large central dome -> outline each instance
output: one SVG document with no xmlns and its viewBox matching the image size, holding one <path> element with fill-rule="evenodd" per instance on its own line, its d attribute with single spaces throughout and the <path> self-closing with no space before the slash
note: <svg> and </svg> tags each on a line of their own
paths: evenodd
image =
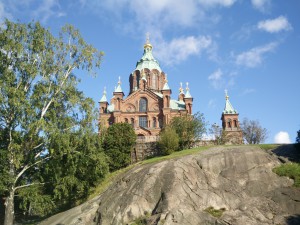
<svg viewBox="0 0 300 225">
<path fill-rule="evenodd" d="M 146 68 L 150 70 L 150 71 L 154 69 L 158 70 L 160 72 L 162 71 L 159 65 L 159 62 L 153 57 L 152 52 L 152 45 L 150 44 L 148 38 L 147 41 L 145 45 L 144 46 L 144 52 L 142 58 L 138 61 L 136 65 L 136 69 L 134 70 L 138 70 L 141 71 Z"/>
</svg>

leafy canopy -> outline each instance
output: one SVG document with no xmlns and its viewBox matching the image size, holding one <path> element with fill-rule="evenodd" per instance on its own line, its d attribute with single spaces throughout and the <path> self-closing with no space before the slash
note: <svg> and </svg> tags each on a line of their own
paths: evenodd
<svg viewBox="0 0 300 225">
<path fill-rule="evenodd" d="M 170 127 L 175 130 L 179 137 L 179 148 L 182 149 L 187 148 L 191 148 L 194 141 L 202 136 L 206 131 L 206 124 L 205 120 L 204 115 L 198 112 L 199 113 L 197 113 L 193 115 L 188 115 L 177 117 L 175 117 L 171 120 Z"/>
<path fill-rule="evenodd" d="M 6 205 L 5 224 L 12 224 L 15 192 L 19 192 L 18 198 L 24 199 L 22 208 L 26 208 L 30 202 L 34 202 L 38 193 L 45 194 L 45 184 L 54 179 L 57 184 L 70 174 L 76 175 L 78 180 L 83 177 L 84 170 L 91 171 L 90 167 L 95 166 L 98 159 L 102 165 L 102 173 L 97 168 L 95 173 L 101 176 L 105 175 L 105 164 L 102 159 L 104 154 L 98 152 L 95 138 L 88 137 L 96 130 L 93 123 L 95 119 L 94 102 L 77 89 L 79 80 L 75 73 L 78 69 L 87 71 L 94 74 L 94 68 L 99 68 L 103 53 L 86 43 L 77 30 L 70 25 L 64 26 L 56 38 L 38 23 L 31 23 L 27 24 L 15 23 L 6 20 L 4 25 L 0 27 L 0 157 L 0 194 L 6 196 Z M 80 161 L 76 173 L 70 169 L 69 164 L 61 165 L 64 156 L 74 164 Z M 49 173 L 51 166 L 64 169 L 65 174 L 55 173 Z M 42 203 L 51 197 L 46 195 L 39 202 L 35 201 L 34 205 L 52 205 Z M 43 209 L 38 209 L 39 213 L 44 214 Z M 38 192 L 29 188 L 39 188 Z M 81 156 L 73 160 L 75 156 Z"/>
</svg>

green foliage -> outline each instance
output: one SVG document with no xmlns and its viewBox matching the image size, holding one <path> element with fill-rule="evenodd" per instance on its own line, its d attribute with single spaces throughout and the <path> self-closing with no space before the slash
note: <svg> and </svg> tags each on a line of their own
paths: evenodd
<svg viewBox="0 0 300 225">
<path fill-rule="evenodd" d="M 84 177 L 83 173 L 90 171 L 92 166 L 96 166 L 95 160 L 104 158 L 103 153 L 99 153 L 93 148 L 92 153 L 86 150 L 92 146 L 87 142 L 77 140 L 74 136 L 82 137 L 91 133 L 95 128 L 93 124 L 96 119 L 93 100 L 85 97 L 77 88 L 79 80 L 73 71 L 77 69 L 83 69 L 93 74 L 93 68 L 99 67 L 103 53 L 94 48 L 85 42 L 78 31 L 71 26 L 65 26 L 56 38 L 38 23 L 32 23 L 26 24 L 14 23 L 7 20 L 0 28 L 0 136 L 0 149 L 0 192 L 5 198 L 11 194 L 17 194 L 18 200 L 21 204 L 20 209 L 30 211 L 29 207 L 34 207 L 34 213 L 44 215 L 47 207 L 51 211 L 50 197 L 52 193 L 47 189 L 49 181 L 66 181 L 65 185 L 68 190 L 75 182 L 71 179 L 75 177 Z M 14 202 L 6 198 L 6 224 L 13 224 Z M 77 165 L 76 173 L 73 166 L 67 169 L 60 164 L 66 159 L 74 164 L 83 161 Z M 63 168 L 65 174 L 50 174 L 51 167 Z M 80 193 L 88 186 L 85 183 L 79 187 Z M 34 195 L 33 189 L 37 185 L 40 189 Z M 101 162 L 103 172 L 100 176 L 105 174 L 105 165 Z M 72 160 L 80 155 L 82 158 Z M 43 188 L 40 184 L 45 184 Z"/>
<path fill-rule="evenodd" d="M 74 206 L 77 200 L 84 200 L 89 194 L 91 189 L 99 184 L 104 178 L 108 172 L 108 165 L 106 157 L 101 146 L 100 138 L 98 134 L 91 132 L 81 133 L 77 133 L 65 134 L 61 134 L 54 139 L 50 146 L 56 148 L 62 148 L 70 154 L 62 154 L 58 151 L 57 153 L 49 163 L 45 169 L 45 173 L 44 177 L 49 177 L 50 184 L 48 187 L 49 192 L 53 192 L 54 199 L 57 203 L 57 205 L 61 207 L 68 206 L 66 207 Z M 55 173 L 55 177 L 51 175 Z"/>
<path fill-rule="evenodd" d="M 203 211 L 205 211 L 212 215 L 213 217 L 220 218 L 225 210 L 227 209 L 223 208 L 219 209 L 214 209 L 214 206 L 213 208 L 212 206 L 207 208 Z"/>
<path fill-rule="evenodd" d="M 206 125 L 204 116 L 200 113 L 199 112 L 195 114 L 191 116 L 192 115 L 187 115 L 173 118 L 170 124 L 171 128 L 175 130 L 179 137 L 179 148 L 182 149 L 187 148 L 191 148 L 194 141 L 202 136 L 206 131 Z"/>
<path fill-rule="evenodd" d="M 45 194 L 46 190 L 45 192 L 44 186 L 34 185 L 36 186 L 30 186 L 27 188 L 20 189 L 18 193 L 19 205 L 19 209 L 21 209 L 25 215 L 30 216 L 43 216 L 47 215 L 51 212 L 57 210 L 56 208 L 57 208 L 54 201 L 52 196 L 48 194 Z"/>
<path fill-rule="evenodd" d="M 163 130 L 160 134 L 160 139 L 158 142 L 159 147 L 161 151 L 162 155 L 168 155 L 177 150 L 179 146 L 179 139 L 178 135 L 175 130 L 168 126 L 163 129 Z"/>
<path fill-rule="evenodd" d="M 287 163 L 273 169 L 273 173 L 274 172 L 280 176 L 287 176 L 292 179 L 294 180 L 294 186 L 296 187 L 300 187 L 300 164 L 298 163 Z"/>
<path fill-rule="evenodd" d="M 115 123 L 108 128 L 105 134 L 104 140 L 103 144 L 104 150 L 109 159 L 109 163 L 110 171 L 114 171 L 120 169 L 129 165 L 131 161 L 131 152 L 136 140 L 136 135 L 131 125 L 127 123 Z"/>
</svg>

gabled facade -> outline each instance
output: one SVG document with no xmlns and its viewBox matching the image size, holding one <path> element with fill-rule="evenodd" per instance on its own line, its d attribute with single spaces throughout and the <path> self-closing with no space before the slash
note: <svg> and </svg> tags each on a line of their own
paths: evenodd
<svg viewBox="0 0 300 225">
<path fill-rule="evenodd" d="M 172 91 L 168 84 L 167 76 L 162 70 L 157 60 L 153 57 L 152 48 L 148 38 L 144 46 L 144 52 L 142 58 L 136 63 L 136 67 L 129 77 L 129 94 L 125 99 L 121 86 L 121 81 L 119 77 L 118 85 L 113 93 L 113 96 L 109 105 L 106 95 L 106 90 L 104 90 L 103 95 L 100 101 L 100 118 L 99 123 L 103 126 L 107 127 L 112 124 L 121 122 L 130 123 L 133 127 L 137 135 L 142 136 L 157 136 L 165 124 L 169 124 L 173 117 L 184 115 L 192 113 L 193 98 L 189 92 L 188 83 L 185 94 L 181 84 L 177 101 L 171 98 Z"/>
<path fill-rule="evenodd" d="M 223 110 L 221 118 L 222 122 L 222 126 L 225 138 L 225 144 L 243 144 L 243 136 L 242 131 L 240 127 L 239 120 L 239 114 L 233 107 L 229 100 L 229 97 L 226 90 L 225 92 L 225 100 L 226 98 L 225 106 L 224 110 Z"/>
</svg>

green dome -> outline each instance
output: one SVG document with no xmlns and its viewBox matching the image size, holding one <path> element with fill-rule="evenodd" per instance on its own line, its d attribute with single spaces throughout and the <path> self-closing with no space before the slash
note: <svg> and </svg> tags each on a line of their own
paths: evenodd
<svg viewBox="0 0 300 225">
<path fill-rule="evenodd" d="M 134 70 L 138 70 L 141 71 L 146 68 L 150 70 L 150 71 L 154 69 L 158 70 L 160 72 L 162 71 L 159 65 L 159 62 L 153 57 L 152 52 L 152 46 L 150 43 L 146 43 L 144 46 L 144 52 L 142 58 L 138 61 L 136 65 L 136 69 Z"/>
</svg>

